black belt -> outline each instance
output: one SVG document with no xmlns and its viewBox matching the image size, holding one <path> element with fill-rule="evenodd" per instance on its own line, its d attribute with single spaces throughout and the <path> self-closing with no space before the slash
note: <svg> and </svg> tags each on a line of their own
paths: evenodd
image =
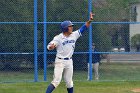
<svg viewBox="0 0 140 93">
<path fill-rule="evenodd" d="M 58 59 L 68 60 L 72 59 L 72 57 L 68 58 L 62 58 L 58 57 Z"/>
</svg>

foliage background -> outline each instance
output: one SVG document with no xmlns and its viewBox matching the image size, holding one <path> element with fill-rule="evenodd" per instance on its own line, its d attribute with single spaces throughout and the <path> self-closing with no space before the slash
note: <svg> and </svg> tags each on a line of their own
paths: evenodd
<svg viewBox="0 0 140 93">
<path fill-rule="evenodd" d="M 0 11 L 4 11 L 0 13 L 0 21 L 3 22 L 24 22 L 26 23 L 24 24 L 1 24 L 0 28 L 1 34 L 0 41 L 1 39 L 0 50 L 2 52 L 32 52 L 33 50 L 33 24 L 27 24 L 26 22 L 33 22 L 33 0 L 14 0 L 6 2 L 6 0 L 2 0 L 1 2 L 0 0 L 1 6 Z M 63 0 L 59 1 L 60 0 L 47 0 L 47 21 L 50 22 L 61 22 L 65 20 L 70 20 L 73 22 L 84 22 L 88 20 L 88 0 L 66 0 L 68 1 Z M 99 49 L 104 52 L 107 51 L 111 51 L 112 47 L 118 46 L 119 47 L 125 47 L 127 52 L 128 51 L 129 51 L 129 28 L 128 24 L 104 24 L 100 23 L 102 24 L 93 24 L 93 42 L 97 43 L 98 46 L 100 46 Z M 110 0 L 93 0 L 93 4 L 92 5 L 93 11 L 96 15 L 94 21 L 95 19 L 95 22 L 129 22 L 130 18 L 130 4 L 134 2 L 137 2 L 139 0 L 116 0 L 118 1 Z M 53 23 L 55 24 L 50 23 L 47 27 L 47 42 L 49 42 L 53 37 L 61 32 L 60 25 L 61 24 Z M 77 43 L 76 51 L 87 51 L 88 49 L 88 33 L 85 33 L 83 36 Z M 43 46 L 43 24 L 40 24 L 38 28 L 38 45 L 39 49 L 38 49 L 41 53 Z M 38 1 L 38 20 L 39 22 L 43 22 L 43 3 L 42 1 Z M 75 30 L 79 28 L 83 23 L 75 23 Z"/>
</svg>

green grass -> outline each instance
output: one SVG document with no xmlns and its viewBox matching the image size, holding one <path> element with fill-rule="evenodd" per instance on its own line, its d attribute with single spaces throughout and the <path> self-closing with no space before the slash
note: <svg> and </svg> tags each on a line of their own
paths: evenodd
<svg viewBox="0 0 140 93">
<path fill-rule="evenodd" d="M 74 93 L 134 93 L 130 90 L 137 88 L 140 88 L 140 63 L 102 63 L 99 70 L 100 74 L 100 80 L 98 81 L 87 81 L 87 69 L 77 70 L 74 71 L 74 78 L 73 76 L 74 84 Z M 0 82 L 8 82 L 6 83 L 0 83 L 0 93 L 45 93 L 46 90 L 48 85 L 51 81 L 53 76 L 53 68 L 51 67 L 47 69 L 48 82 L 31 82 L 34 81 L 34 73 L 33 75 L 34 70 L 32 69 L 26 69 L 15 71 L 0 71 Z M 64 82 L 60 82 L 62 83 L 55 89 L 53 93 L 67 93 L 65 84 Z M 43 81 L 43 70 L 39 70 L 39 75 L 38 77 L 39 81 Z"/>
<path fill-rule="evenodd" d="M 134 81 L 140 81 L 140 63 L 102 63 L 99 69 L 100 79 L 100 81 L 110 81 L 108 80 L 117 81 L 121 81 L 125 80 Z M 34 81 L 34 69 L 21 69 L 23 70 L 10 71 L 12 70 L 8 71 L 0 71 L 0 82 L 22 82 L 26 81 L 27 82 Z M 87 79 L 87 69 L 83 68 L 85 69 L 79 70 L 74 70 L 74 74 L 73 79 L 77 81 L 86 81 Z M 48 67 L 47 72 L 47 80 L 50 82 L 52 80 L 53 76 L 53 69 L 52 67 Z M 39 76 L 38 74 L 38 79 L 39 81 L 43 81 L 43 70 L 39 70 L 38 72 Z"/>
<path fill-rule="evenodd" d="M 134 93 L 130 90 L 132 90 L 136 88 L 140 88 L 140 81 L 111 81 L 104 82 L 102 81 L 85 81 L 87 82 L 74 81 L 74 93 Z M 47 82 L 46 82 L 28 83 L 30 82 L 26 83 L 1 83 L 0 86 L 0 93 L 45 93 L 47 87 L 49 83 Z M 67 93 L 66 89 L 65 84 L 64 82 L 60 82 L 62 83 L 55 89 L 53 93 Z"/>
</svg>

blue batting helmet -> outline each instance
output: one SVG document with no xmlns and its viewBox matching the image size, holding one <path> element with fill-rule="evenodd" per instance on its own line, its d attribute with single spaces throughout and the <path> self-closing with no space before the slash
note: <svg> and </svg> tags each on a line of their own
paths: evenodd
<svg viewBox="0 0 140 93">
<path fill-rule="evenodd" d="M 74 24 L 73 25 L 71 21 L 63 21 L 61 24 L 62 33 L 63 32 L 67 32 L 68 30 L 68 26 L 73 26 Z"/>
</svg>

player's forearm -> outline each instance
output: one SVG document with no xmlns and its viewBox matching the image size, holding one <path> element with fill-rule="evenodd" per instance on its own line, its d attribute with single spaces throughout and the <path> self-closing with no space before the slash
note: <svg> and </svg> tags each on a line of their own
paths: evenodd
<svg viewBox="0 0 140 93">
<path fill-rule="evenodd" d="M 90 25 L 92 21 L 90 20 L 88 21 L 80 28 L 80 32 L 83 33 L 86 29 L 87 31 L 87 29 Z"/>
<path fill-rule="evenodd" d="M 89 27 L 92 21 L 93 20 L 88 20 L 90 21 L 87 21 L 85 25 L 86 25 L 87 29 Z"/>
<path fill-rule="evenodd" d="M 87 31 L 87 27 L 85 23 L 80 29 L 80 33 L 83 33 L 86 29 Z"/>
</svg>

